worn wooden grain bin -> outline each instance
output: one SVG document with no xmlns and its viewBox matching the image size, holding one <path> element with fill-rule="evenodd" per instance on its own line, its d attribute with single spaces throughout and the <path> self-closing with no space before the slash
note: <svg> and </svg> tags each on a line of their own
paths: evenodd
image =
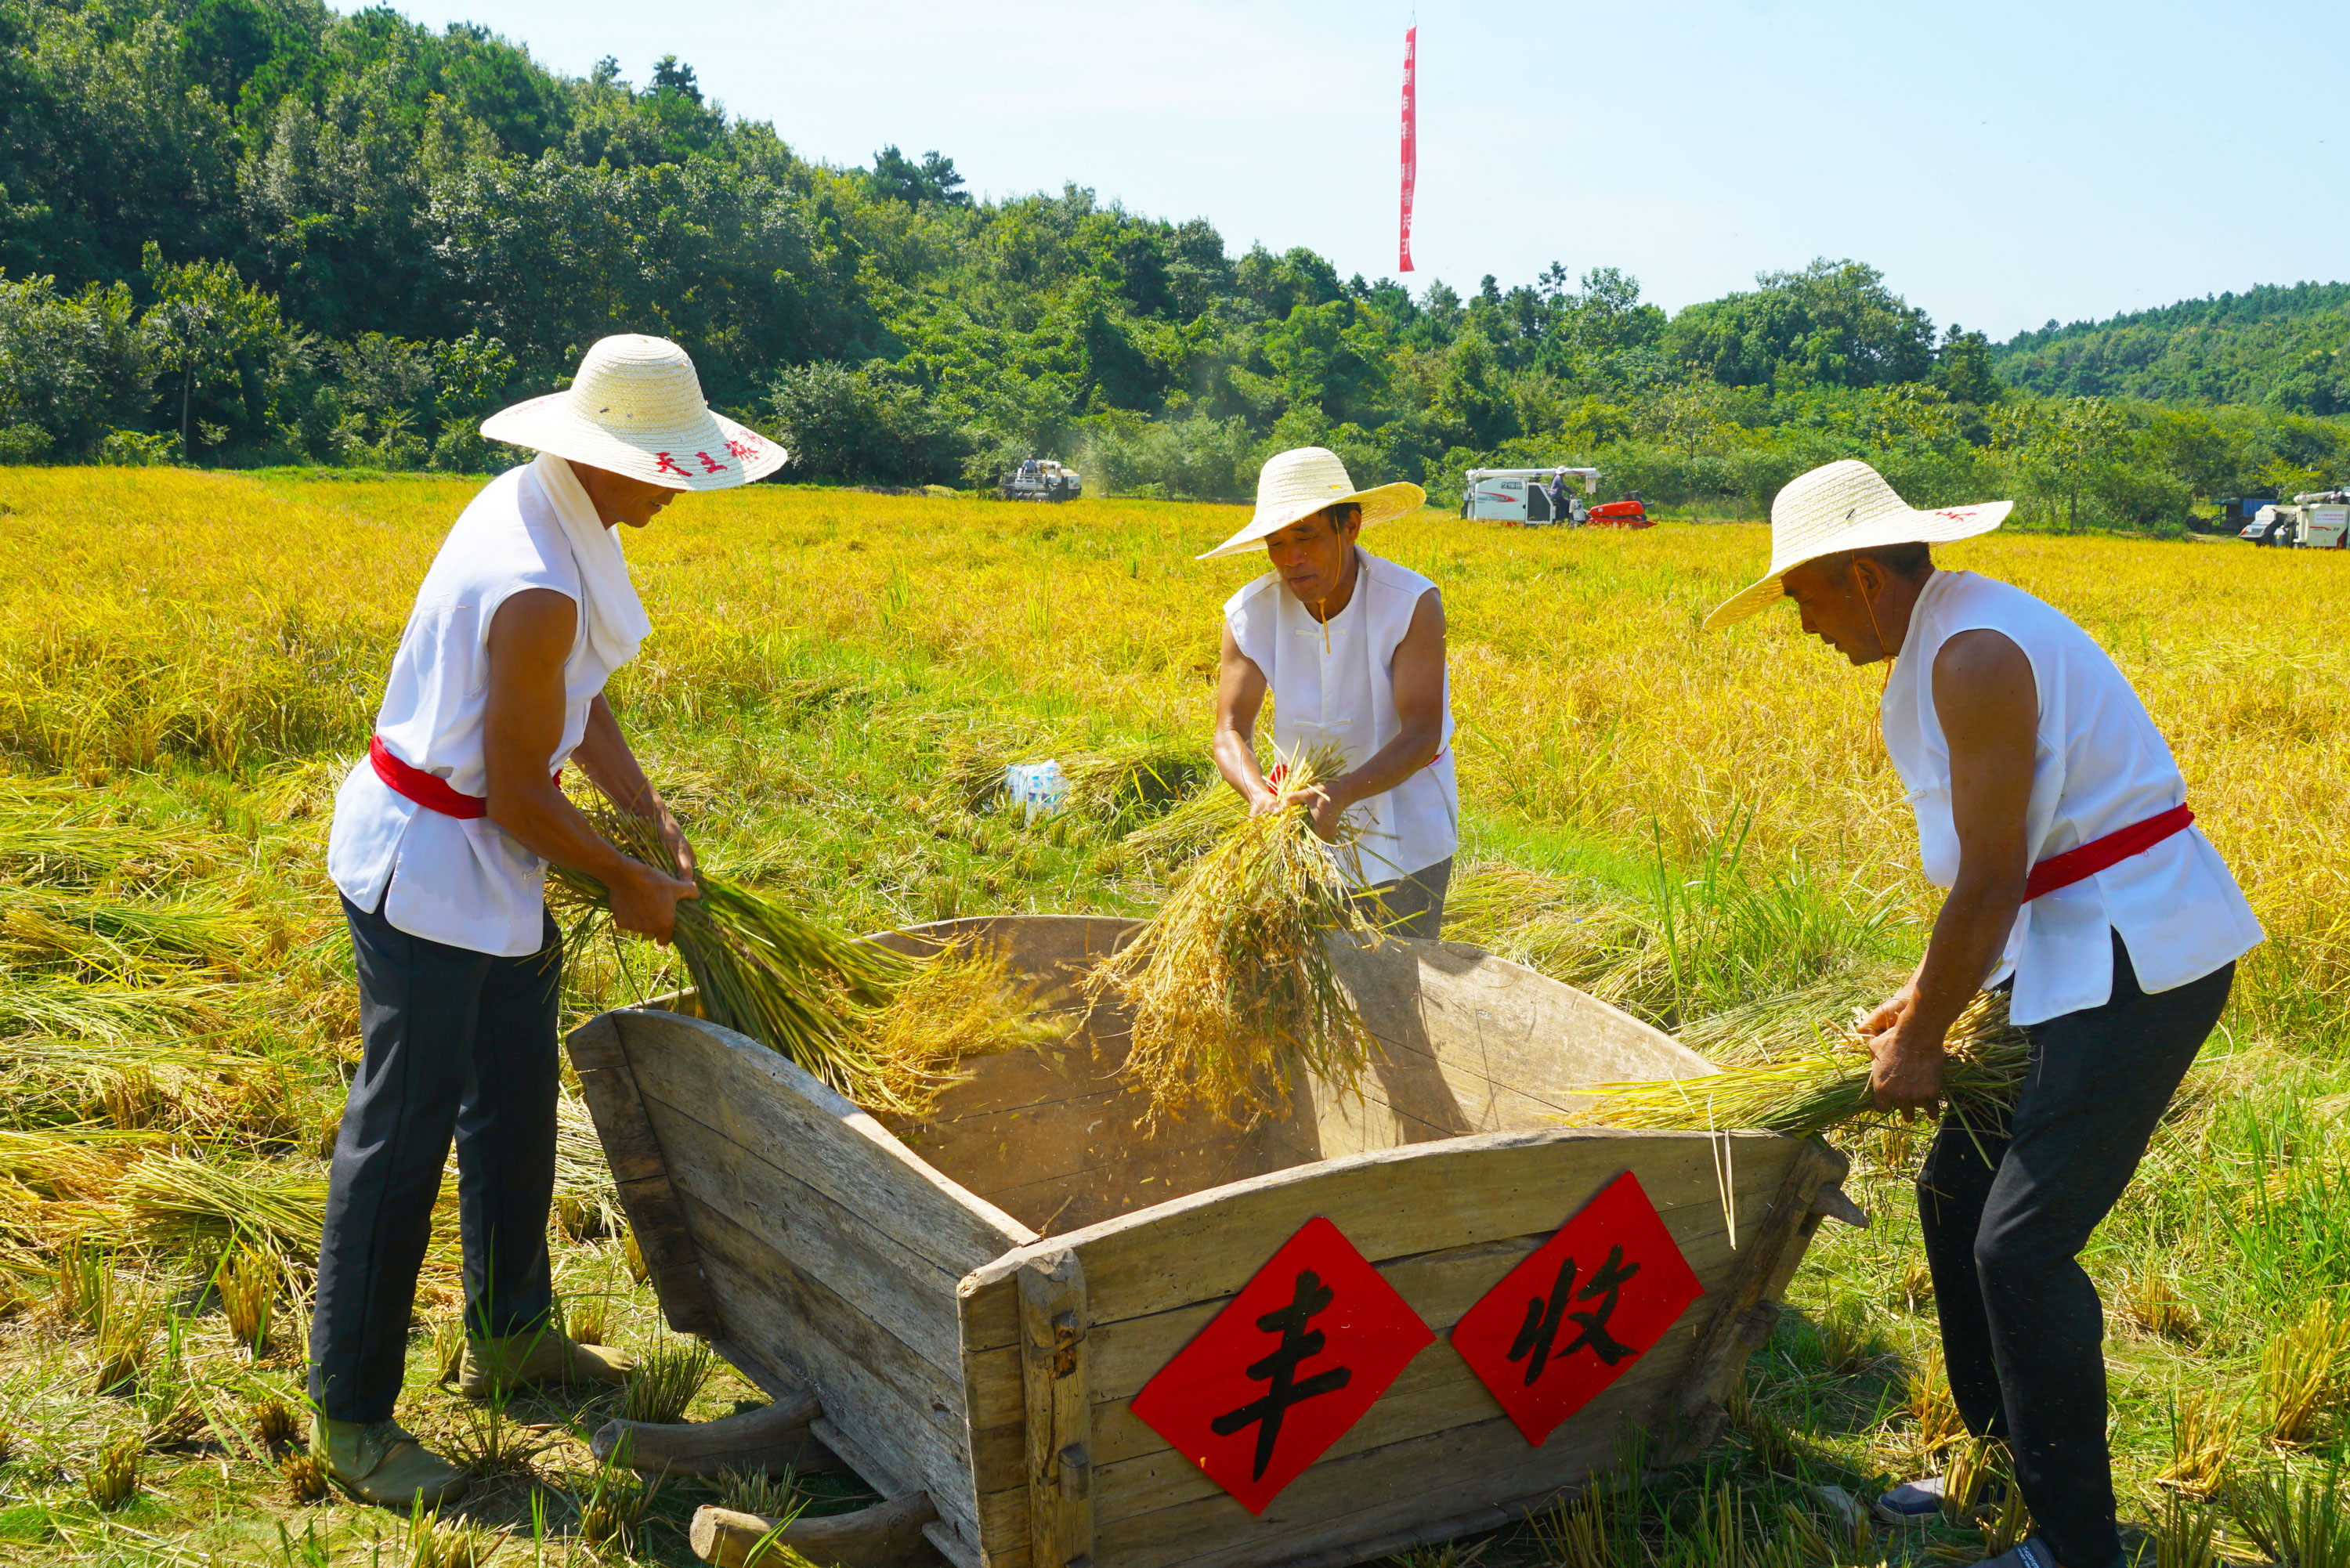
<svg viewBox="0 0 2350 1568">
<path fill-rule="evenodd" d="M 1140 1131 L 1140 1096 L 1119 1083 L 1123 1023 L 1105 1011 L 1056 1048 L 982 1059 L 924 1127 L 887 1127 L 779 1056 L 725 1029 L 658 1008 L 607 1012 L 576 1031 L 569 1044 L 671 1326 L 703 1336 L 889 1500 L 883 1539 L 928 1544 L 959 1565 L 1346 1564 L 1512 1520 L 1609 1466 L 1628 1428 L 1648 1432 L 1650 1461 L 1713 1440 L 1724 1397 L 1824 1212 L 1853 1213 L 1836 1188 L 1846 1164 L 1822 1144 L 1770 1136 L 1634 1133 L 1571 1126 L 1577 1083 L 1705 1074 L 1709 1065 L 1662 1033 L 1571 988 L 1467 946 L 1396 941 L 1343 954 L 1345 977 L 1386 1054 L 1357 1097 L 1300 1085 L 1293 1119 L 1241 1132 L 1203 1117 Z M 1254 1517 L 1128 1408 L 1136 1393 L 1314 1216 L 1332 1220 L 1439 1336 L 1321 1458 Z M 1529 1443 L 1444 1337 L 1464 1311 L 1614 1178 L 1633 1171 L 1704 1289 L 1664 1338 L 1538 1448 Z M 881 939 L 906 950 L 974 934 L 1003 947 L 1063 1005 L 1074 971 L 1132 935 L 1132 922 L 1080 917 L 1002 917 L 941 923 Z"/>
</svg>

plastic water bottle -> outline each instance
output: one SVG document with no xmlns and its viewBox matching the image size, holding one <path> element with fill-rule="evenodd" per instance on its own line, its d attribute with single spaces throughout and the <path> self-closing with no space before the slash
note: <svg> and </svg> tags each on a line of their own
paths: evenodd
<svg viewBox="0 0 2350 1568">
<path fill-rule="evenodd" d="M 1047 759 L 1040 763 L 1013 764 L 1006 769 L 1004 788 L 1010 802 L 1022 807 L 1026 820 L 1033 821 L 1038 815 L 1055 815 L 1066 804 L 1069 782 L 1056 759 Z"/>
</svg>

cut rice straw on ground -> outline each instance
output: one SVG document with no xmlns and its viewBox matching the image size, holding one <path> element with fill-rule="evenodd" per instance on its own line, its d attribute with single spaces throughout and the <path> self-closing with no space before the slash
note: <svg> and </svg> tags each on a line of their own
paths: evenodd
<svg viewBox="0 0 2350 1568">
<path fill-rule="evenodd" d="M 1783 1052 L 1756 1064 L 1733 1066 L 1706 1076 L 1595 1085 L 1603 1098 L 1575 1119 L 1629 1128 L 1690 1130 L 1761 1129 L 1804 1137 L 1876 1114 L 1867 1050 L 1856 1033 L 1817 1036 L 1811 1049 Z M 1943 1100 L 1970 1129 L 1986 1133 L 2003 1125 L 2022 1085 L 2029 1048 L 2022 1032 L 2009 1023 L 2005 992 L 1980 992 L 1948 1032 Z"/>
<path fill-rule="evenodd" d="M 1304 1071 L 1351 1088 L 1368 1061 L 1373 1044 L 1332 965 L 1326 941 L 1342 935 L 1377 940 L 1375 927 L 1357 908 L 1330 850 L 1313 832 L 1302 803 L 1252 817 L 1234 798 L 1228 807 L 1196 797 L 1170 816 L 1228 822 L 1222 837 L 1196 861 L 1160 910 L 1128 946 L 1097 964 L 1080 983 L 1089 1000 L 1124 1004 L 1134 1022 L 1127 1072 L 1150 1091 L 1152 1116 L 1177 1116 L 1203 1104 L 1229 1120 L 1244 1121 L 1284 1108 L 1291 1075 Z M 1321 753 L 1290 760 L 1289 799 L 1334 770 L 1333 757 Z"/>
</svg>

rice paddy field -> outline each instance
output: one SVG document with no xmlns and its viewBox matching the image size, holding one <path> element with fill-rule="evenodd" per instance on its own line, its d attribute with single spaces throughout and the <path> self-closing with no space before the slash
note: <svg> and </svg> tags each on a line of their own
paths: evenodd
<svg viewBox="0 0 2350 1568">
<path fill-rule="evenodd" d="M 756 1394 L 660 1329 L 583 1111 L 567 1102 L 554 1255 L 572 1328 L 650 1358 L 630 1389 L 469 1406 L 436 1379 L 457 1341 L 452 1196 L 417 1309 L 405 1420 L 482 1478 L 463 1509 L 436 1523 L 326 1500 L 299 1438 L 306 1292 L 342 1084 L 358 1046 L 347 939 L 322 861 L 333 788 L 360 750 L 415 584 L 473 484 L 440 480 L 0 468 L 0 1563 L 690 1563 L 681 1525 L 696 1505 L 854 1507 L 840 1481 L 641 1484 L 598 1469 L 584 1438 L 618 1409 L 718 1416 Z M 1220 602 L 1257 567 L 1191 560 L 1237 524 L 1234 508 L 1092 500 L 1058 507 L 766 487 L 684 500 L 627 545 L 657 630 L 613 697 L 709 867 L 852 931 L 992 909 L 1148 912 L 1182 865 L 1151 825 L 1203 774 Z M 1996 535 L 1945 553 L 2055 602 L 2110 648 L 2174 743 L 2197 811 L 2270 930 L 2133 1188 L 2088 1254 L 2105 1297 L 2122 1511 L 2147 1563 L 2350 1563 L 2339 1468 L 2350 1447 L 2350 880 L 2343 851 L 2350 754 L 2350 560 L 2218 544 Z M 1667 525 L 1641 534 L 1504 530 L 1427 512 L 1366 540 L 1444 586 L 1467 835 L 1448 934 L 1495 948 L 1616 1002 L 1721 1059 L 1758 1056 L 1876 996 L 1916 955 L 1934 901 L 1917 876 L 1908 808 L 1873 731 L 1877 678 L 1804 640 L 1786 612 L 1709 638 L 1697 622 L 1766 557 L 1761 527 Z M 1997 1466 L 1967 1446 L 1933 1355 L 1933 1305 L 1908 1186 L 1924 1139 L 1899 1125 L 1841 1134 L 1872 1229 L 1823 1233 L 1712 1456 L 1615 1497 L 1410 1558 L 1417 1565 L 1972 1563 L 2022 1522 L 1989 1507 L 1904 1532 L 1852 1524 L 1838 1508 L 1896 1476 Z M 576 950 L 567 1004 L 575 1015 L 678 983 L 646 947 Z M 1004 763 L 1049 756 L 1077 776 L 1074 810 L 1028 827 L 987 809 Z"/>
</svg>

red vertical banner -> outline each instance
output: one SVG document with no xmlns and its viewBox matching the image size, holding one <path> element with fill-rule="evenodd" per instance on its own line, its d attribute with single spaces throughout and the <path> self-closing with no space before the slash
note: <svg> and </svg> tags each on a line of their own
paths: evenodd
<svg viewBox="0 0 2350 1568">
<path fill-rule="evenodd" d="M 1403 73 L 1401 103 L 1399 271 L 1409 273 L 1414 270 L 1411 251 L 1411 236 L 1417 163 L 1416 78 L 1416 26 L 1407 30 Z"/>
</svg>

